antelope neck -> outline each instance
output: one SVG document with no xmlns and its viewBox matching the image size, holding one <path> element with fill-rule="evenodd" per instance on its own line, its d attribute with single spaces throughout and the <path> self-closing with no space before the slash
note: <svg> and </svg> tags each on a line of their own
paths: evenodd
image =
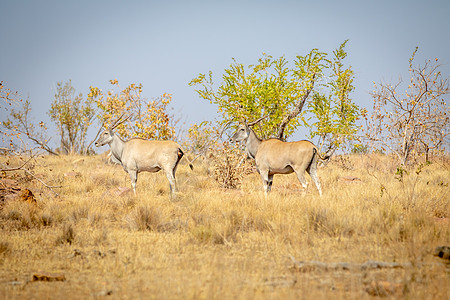
<svg viewBox="0 0 450 300">
<path fill-rule="evenodd" d="M 121 160 L 125 142 L 119 137 L 120 136 L 114 135 L 111 144 L 111 152 L 118 161 L 122 162 L 122 160 Z"/>
<path fill-rule="evenodd" d="M 257 152 L 260 144 L 261 144 L 261 140 L 260 140 L 252 129 L 250 129 L 249 136 L 247 139 L 246 145 L 248 152 L 252 157 L 253 158 L 255 158 Z"/>
</svg>

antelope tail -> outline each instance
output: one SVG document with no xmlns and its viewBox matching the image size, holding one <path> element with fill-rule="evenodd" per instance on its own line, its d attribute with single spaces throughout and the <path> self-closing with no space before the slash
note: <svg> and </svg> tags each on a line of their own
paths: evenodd
<svg viewBox="0 0 450 300">
<path fill-rule="evenodd" d="M 188 162 L 190 169 L 193 170 L 194 168 L 193 164 L 192 163 L 187 157 L 186 155 L 185 158 Z"/>
<path fill-rule="evenodd" d="M 185 156 L 184 153 L 182 149 L 180 147 L 178 150 L 178 155 L 180 160 L 184 157 L 188 162 L 190 169 L 193 170 L 194 168 L 193 164 L 189 159 L 186 154 Z"/>
<path fill-rule="evenodd" d="M 326 153 L 323 157 L 320 153 L 319 150 L 316 146 L 314 148 L 316 153 L 320 159 L 324 161 L 329 160 L 329 158 L 332 156 L 327 154 Z"/>
</svg>

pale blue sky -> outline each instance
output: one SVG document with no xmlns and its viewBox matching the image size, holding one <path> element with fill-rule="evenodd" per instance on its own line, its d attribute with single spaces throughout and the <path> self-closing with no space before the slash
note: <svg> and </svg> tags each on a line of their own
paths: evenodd
<svg viewBox="0 0 450 300">
<path fill-rule="evenodd" d="M 314 47 L 329 53 L 347 39 L 348 62 L 356 72 L 356 89 L 351 98 L 362 107 L 371 108 L 371 98 L 368 93 L 373 87 L 373 81 L 396 81 L 399 76 L 407 76 L 408 60 L 416 45 L 420 47 L 415 61 L 422 64 L 425 59 L 439 58 L 445 74 L 450 74 L 450 1 L 344 1 L 152 1 L 50 1 L 0 0 L 0 78 L 6 86 L 31 100 L 34 120 L 50 123 L 47 112 L 54 97 L 56 82 L 71 80 L 74 87 L 85 96 L 90 85 L 109 89 L 108 80 L 117 78 L 122 88 L 131 83 L 143 83 L 143 95 L 150 99 L 166 92 L 173 94 L 174 112 L 186 122 L 185 129 L 191 124 L 215 119 L 216 107 L 199 98 L 188 82 L 200 73 L 213 71 L 217 82 L 221 73 L 232 61 L 232 57 L 245 64 L 254 64 L 263 52 L 276 57 L 283 55 L 290 61 L 298 54 L 304 55 Z M 5 119 L 5 112 L 0 110 L 0 118 Z"/>
</svg>

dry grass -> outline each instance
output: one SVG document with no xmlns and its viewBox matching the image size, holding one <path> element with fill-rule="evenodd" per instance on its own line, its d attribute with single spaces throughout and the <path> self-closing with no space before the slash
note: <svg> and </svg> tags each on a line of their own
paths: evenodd
<svg viewBox="0 0 450 300">
<path fill-rule="evenodd" d="M 163 174 L 140 173 L 137 198 L 131 193 L 119 194 L 117 188 L 131 186 L 127 175 L 119 166 L 107 165 L 99 157 L 41 157 L 33 170 L 49 183 L 63 185 L 57 197 L 33 179 L 21 180 L 21 187 L 31 189 L 37 198 L 37 204 L 15 200 L 5 202 L 0 209 L 0 294 L 4 299 L 51 298 L 81 299 L 108 296 L 119 299 L 154 298 L 158 299 L 303 298 L 372 298 L 373 288 L 390 284 L 395 290 L 387 288 L 378 294 L 399 298 L 450 299 L 449 265 L 432 254 L 436 246 L 450 245 L 449 166 L 439 162 L 425 166 L 420 171 L 414 166 L 401 178 L 396 174 L 396 166 L 385 156 L 360 156 L 356 155 L 330 163 L 327 167 L 319 169 L 324 194 L 321 198 L 312 184 L 305 194 L 294 175 L 279 175 L 274 178 L 273 192 L 265 199 L 259 175 L 252 174 L 245 177 L 239 190 L 220 188 L 213 178 L 206 175 L 206 167 L 199 163 L 192 172 L 185 164 L 179 167 L 177 175 L 180 192 L 174 201 L 169 201 L 169 186 Z M 369 260 L 401 263 L 403 268 L 364 270 L 298 270 L 292 261 L 304 261 L 363 263 Z M 41 272 L 63 274 L 66 281 L 32 282 L 32 276 Z M 341 179 L 345 176 L 359 178 L 351 181 Z"/>
</svg>

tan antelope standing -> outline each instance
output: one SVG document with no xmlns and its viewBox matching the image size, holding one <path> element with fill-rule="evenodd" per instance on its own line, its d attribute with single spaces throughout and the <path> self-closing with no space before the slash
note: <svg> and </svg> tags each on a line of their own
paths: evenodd
<svg viewBox="0 0 450 300">
<path fill-rule="evenodd" d="M 318 190 L 320 195 L 322 195 L 321 185 L 317 173 L 317 168 L 318 158 L 323 159 L 327 159 L 320 156 L 318 149 L 314 144 L 307 140 L 292 142 L 285 142 L 274 138 L 263 140 L 259 139 L 255 133 L 248 124 L 239 125 L 239 127 L 230 140 L 232 142 L 241 142 L 245 143 L 247 153 L 249 157 L 255 159 L 257 169 L 263 181 L 264 191 L 266 195 L 271 190 L 274 174 L 288 174 L 295 172 L 305 191 L 307 187 L 307 182 L 304 176 L 305 171 L 309 173 Z"/>
<path fill-rule="evenodd" d="M 98 147 L 108 144 L 111 150 L 112 158 L 118 161 L 129 175 L 131 180 L 131 185 L 136 196 L 136 184 L 139 172 L 156 172 L 163 170 L 169 182 L 171 194 L 171 198 L 175 195 L 176 189 L 176 180 L 175 175 L 177 167 L 184 154 L 182 148 L 176 142 L 167 140 L 165 141 L 152 141 L 139 138 L 133 138 L 127 141 L 123 141 L 118 135 L 114 134 L 112 130 L 125 121 L 130 117 L 120 121 L 123 115 L 109 128 L 104 130 L 94 144 Z M 190 169 L 193 169 L 192 163 L 189 162 Z"/>
</svg>

